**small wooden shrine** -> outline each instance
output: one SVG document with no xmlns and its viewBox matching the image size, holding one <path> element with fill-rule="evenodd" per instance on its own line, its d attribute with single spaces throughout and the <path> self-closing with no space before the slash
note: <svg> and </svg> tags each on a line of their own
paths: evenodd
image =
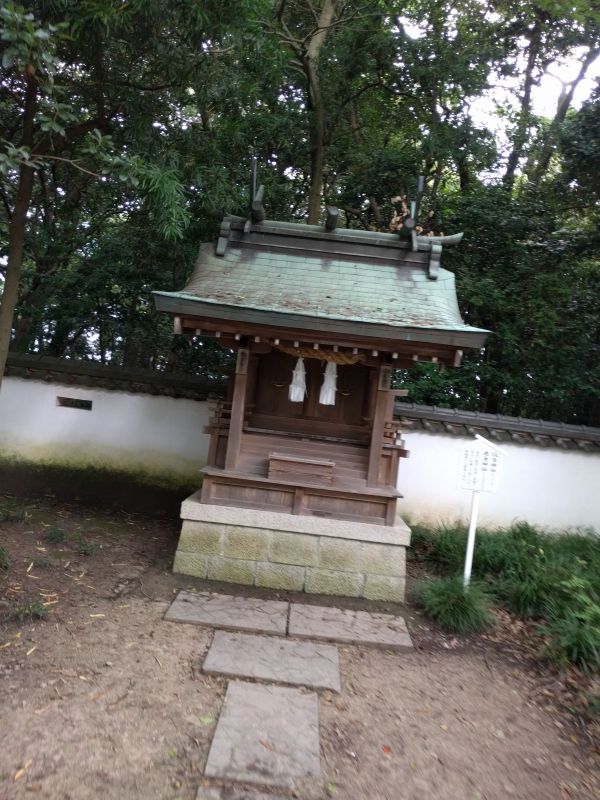
<svg viewBox="0 0 600 800">
<path fill-rule="evenodd" d="M 443 246 L 457 243 L 461 237 L 424 237 L 416 234 L 416 203 L 397 234 L 337 228 L 338 210 L 328 209 L 324 226 L 267 221 L 259 188 L 254 196 L 249 217 L 224 218 L 217 244 L 203 244 L 193 274 L 181 292 L 155 292 L 157 309 L 172 315 L 176 334 L 216 337 L 222 346 L 237 352 L 237 361 L 227 400 L 219 403 L 209 427 L 210 447 L 201 490 L 182 504 L 183 526 L 174 567 L 176 571 L 215 579 L 288 589 L 399 600 L 404 597 L 405 551 L 411 532 L 397 516 L 399 459 L 407 455 L 394 414 L 394 400 L 403 391 L 392 388 L 393 370 L 424 360 L 447 366 L 459 365 L 464 348 L 481 348 L 488 332 L 464 324 L 458 308 L 453 274 L 440 267 Z"/>
</svg>

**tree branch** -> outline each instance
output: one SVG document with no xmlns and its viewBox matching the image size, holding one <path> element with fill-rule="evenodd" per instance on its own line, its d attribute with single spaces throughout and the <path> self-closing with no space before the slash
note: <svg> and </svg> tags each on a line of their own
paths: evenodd
<svg viewBox="0 0 600 800">
<path fill-rule="evenodd" d="M 106 177 L 105 176 L 91 171 L 79 165 L 75 160 L 57 156 L 48 154 L 41 156 L 37 156 L 45 159 L 49 159 L 62 162 L 67 163 L 74 167 L 76 169 L 86 174 L 98 178 Z"/>
<path fill-rule="evenodd" d="M 588 69 L 600 54 L 600 47 L 590 47 L 580 66 L 580 70 L 574 80 L 569 83 L 560 81 L 563 85 L 559 98 L 555 115 L 544 137 L 539 157 L 529 176 L 533 185 L 537 186 L 546 173 L 550 164 L 553 149 L 560 127 L 564 121 L 573 99 L 577 87 L 585 77 Z"/>
</svg>

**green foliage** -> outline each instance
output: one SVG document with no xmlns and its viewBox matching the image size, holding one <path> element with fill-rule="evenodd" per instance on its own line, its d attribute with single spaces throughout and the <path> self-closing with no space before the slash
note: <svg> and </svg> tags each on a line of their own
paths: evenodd
<svg viewBox="0 0 600 800">
<path fill-rule="evenodd" d="M 23 71 L 30 67 L 34 69 L 38 78 L 42 75 L 47 78 L 54 74 L 56 65 L 53 47 L 51 43 L 57 32 L 66 26 L 44 25 L 38 21 L 33 13 L 26 13 L 24 8 L 9 2 L 0 8 L 0 18 L 1 28 L 0 39 L 3 43 L 1 64 L 3 69 L 15 69 Z"/>
<path fill-rule="evenodd" d="M 418 605 L 424 609 L 425 613 L 446 631 L 458 633 L 473 633 L 482 631 L 492 626 L 493 618 L 490 609 L 488 598 L 482 587 L 473 582 L 465 591 L 461 577 L 456 577 L 433 579 L 425 582 L 418 590 L 415 598 Z"/>
<path fill-rule="evenodd" d="M 5 546 L 0 545 L 0 569 L 4 570 L 8 570 L 10 563 L 10 556 L 9 552 Z"/>
<path fill-rule="evenodd" d="M 41 601 L 36 601 L 29 604 L 17 605 L 12 612 L 12 616 L 18 619 L 21 623 L 27 620 L 42 620 L 46 618 L 48 614 L 47 608 L 43 604 Z"/>
<path fill-rule="evenodd" d="M 17 194 L 19 166 L 35 167 L 13 344 L 17 350 L 120 365 L 221 376 L 230 368 L 230 355 L 206 340 L 189 344 L 174 336 L 168 320 L 154 312 L 152 290 L 180 290 L 191 270 L 200 241 L 215 239 L 223 213 L 247 213 L 249 158 L 257 154 L 271 218 L 305 220 L 317 136 L 324 158 L 322 201 L 339 206 L 347 226 L 386 230 L 401 195 L 413 192 L 417 175 L 427 176 L 421 223 L 426 231 L 465 231 L 464 244 L 444 252 L 444 265 L 456 273 L 461 309 L 467 322 L 492 330 L 484 353 L 466 353 L 461 368 L 444 371 L 426 363 L 398 375 L 415 402 L 600 425 L 600 316 L 598 95 L 563 118 L 541 120 L 525 104 L 523 64 L 531 65 L 533 86 L 555 59 L 578 59 L 598 45 L 598 15 L 589 3 L 496 4 L 493 15 L 482 3 L 412 0 L 402 5 L 380 0 L 340 3 L 315 63 L 319 98 L 298 54 L 315 37 L 315 6 L 303 0 L 281 4 L 232 0 L 227 6 L 214 2 L 148 0 L 117 4 L 108 0 L 32 0 L 20 6 L 7 2 L 1 8 L 0 177 L 3 181 L 0 223 L 0 265 L 7 256 L 8 228 Z M 497 107 L 482 124 L 471 110 L 487 94 L 489 80 L 514 84 L 515 103 Z M 32 147 L 24 147 L 22 124 L 29 66 L 33 68 L 38 96 Z M 513 156 L 516 179 L 506 179 L 506 161 Z M 549 145 L 551 160 L 542 166 Z"/>
<path fill-rule="evenodd" d="M 443 572 L 454 573 L 460 570 L 464 562 L 464 556 L 467 540 L 467 532 L 465 528 L 459 527 L 442 526 L 438 531 L 435 546 L 435 559 Z"/>
<path fill-rule="evenodd" d="M 26 511 L 21 506 L 18 501 L 8 498 L 2 498 L 0 501 L 0 522 L 23 521 L 26 516 Z"/>
<path fill-rule="evenodd" d="M 590 199 L 600 197 L 600 90 L 596 90 L 590 99 L 580 110 L 569 115 L 561 131 L 561 147 L 566 169 L 570 177 L 574 177 L 577 181 L 579 190 L 585 192 Z"/>
<path fill-rule="evenodd" d="M 596 671 L 600 669 L 600 597 L 594 590 L 589 580 L 579 575 L 574 576 L 561 582 L 558 588 L 558 602 L 553 598 L 549 598 L 546 610 L 546 620 L 541 626 L 541 631 L 547 641 L 546 652 L 549 657 L 560 666 L 564 667 L 569 663 L 574 663 L 589 671 Z"/>
<path fill-rule="evenodd" d="M 45 530 L 44 537 L 45 541 L 52 544 L 58 544 L 66 542 L 66 533 L 59 526 L 53 525 Z"/>
<path fill-rule="evenodd" d="M 557 589 L 556 579 L 564 577 L 562 570 L 558 571 L 547 564 L 538 564 L 523 570 L 520 574 L 518 569 L 512 570 L 504 577 L 499 578 L 495 586 L 495 594 L 509 610 L 524 618 L 539 618 L 543 616 L 546 610 L 549 599 Z"/>
<path fill-rule="evenodd" d="M 545 654 L 558 664 L 575 663 L 586 669 L 597 669 L 600 664 L 600 538 L 592 532 L 560 535 L 545 534 L 527 523 L 517 523 L 504 530 L 477 532 L 472 574 L 496 601 L 520 617 L 540 620 L 539 628 L 546 642 Z M 434 531 L 420 525 L 412 542 L 418 557 L 460 585 L 466 544 L 466 530 L 460 526 L 446 526 Z"/>
<path fill-rule="evenodd" d="M 595 718 L 600 716 L 600 694 L 591 694 L 586 697 L 587 708 L 587 712 L 590 717 Z"/>
<path fill-rule="evenodd" d="M 80 535 L 77 542 L 77 551 L 80 555 L 85 556 L 92 556 L 96 554 L 99 549 L 99 545 L 96 543 L 88 541 L 84 537 Z"/>
</svg>

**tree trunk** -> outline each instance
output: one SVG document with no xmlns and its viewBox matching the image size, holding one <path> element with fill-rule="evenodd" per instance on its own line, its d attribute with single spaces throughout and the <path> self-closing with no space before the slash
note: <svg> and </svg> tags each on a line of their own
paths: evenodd
<svg viewBox="0 0 600 800">
<path fill-rule="evenodd" d="M 522 155 L 527 138 L 527 130 L 530 120 L 532 97 L 532 91 L 534 83 L 534 73 L 539 53 L 540 45 L 541 27 L 539 19 L 535 24 L 531 33 L 527 59 L 527 63 L 517 127 L 513 140 L 513 146 L 508 158 L 505 173 L 502 180 L 504 185 L 507 189 L 512 190 L 515 178 L 515 173 Z"/>
<path fill-rule="evenodd" d="M 308 202 L 308 224 L 318 224 L 321 216 L 321 199 L 323 183 L 323 177 L 325 158 L 325 123 L 323 103 L 318 76 L 314 65 L 309 61 L 306 68 L 309 85 L 309 107 L 311 111 L 310 131 L 311 151 L 311 165 L 310 184 Z"/>
<path fill-rule="evenodd" d="M 532 184 L 536 187 L 547 172 L 560 128 L 565 119 L 572 102 L 576 89 L 584 78 L 590 65 L 594 62 L 600 53 L 600 49 L 591 47 L 582 61 L 579 72 L 575 79 L 568 85 L 568 90 L 564 84 L 559 98 L 555 115 L 547 131 L 536 163 L 529 172 L 529 177 Z"/>
<path fill-rule="evenodd" d="M 317 26 L 301 59 L 308 84 L 308 105 L 311 116 L 310 127 L 311 161 L 310 187 L 308 201 L 308 224 L 318 224 L 321 214 L 321 200 L 325 159 L 325 112 L 318 73 L 318 61 L 321 50 L 324 44 L 330 27 L 334 20 L 338 0 L 324 0 L 319 16 Z"/>
<path fill-rule="evenodd" d="M 34 173 L 33 167 L 24 164 L 20 167 L 18 188 L 9 228 L 8 255 L 5 282 L 0 307 L 0 389 L 6 364 L 11 339 L 14 314 L 18 298 L 23 256 L 23 248 L 27 222 L 27 215 L 32 197 Z M 31 151 L 33 147 L 34 121 L 37 103 L 37 83 L 31 66 L 26 69 L 26 88 L 24 112 L 22 146 L 28 147 Z"/>
</svg>

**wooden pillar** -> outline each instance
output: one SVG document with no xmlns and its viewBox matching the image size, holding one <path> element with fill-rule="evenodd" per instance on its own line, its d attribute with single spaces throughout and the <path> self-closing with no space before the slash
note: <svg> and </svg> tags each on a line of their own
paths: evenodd
<svg viewBox="0 0 600 800">
<path fill-rule="evenodd" d="M 379 473 L 385 423 L 392 418 L 393 412 L 394 393 L 390 389 L 391 375 L 392 369 L 387 365 L 381 365 L 379 371 L 379 378 L 376 396 L 369 454 L 367 477 L 367 485 L 372 487 L 379 485 Z"/>
<path fill-rule="evenodd" d="M 369 378 L 363 408 L 363 420 L 366 422 L 371 422 L 373 420 L 379 381 L 379 369 L 369 369 Z"/>
<path fill-rule="evenodd" d="M 232 470 L 236 468 L 240 450 L 242 431 L 244 419 L 245 401 L 248 373 L 249 350 L 240 348 L 238 352 L 234 382 L 230 423 L 225 461 L 225 469 Z"/>
</svg>

